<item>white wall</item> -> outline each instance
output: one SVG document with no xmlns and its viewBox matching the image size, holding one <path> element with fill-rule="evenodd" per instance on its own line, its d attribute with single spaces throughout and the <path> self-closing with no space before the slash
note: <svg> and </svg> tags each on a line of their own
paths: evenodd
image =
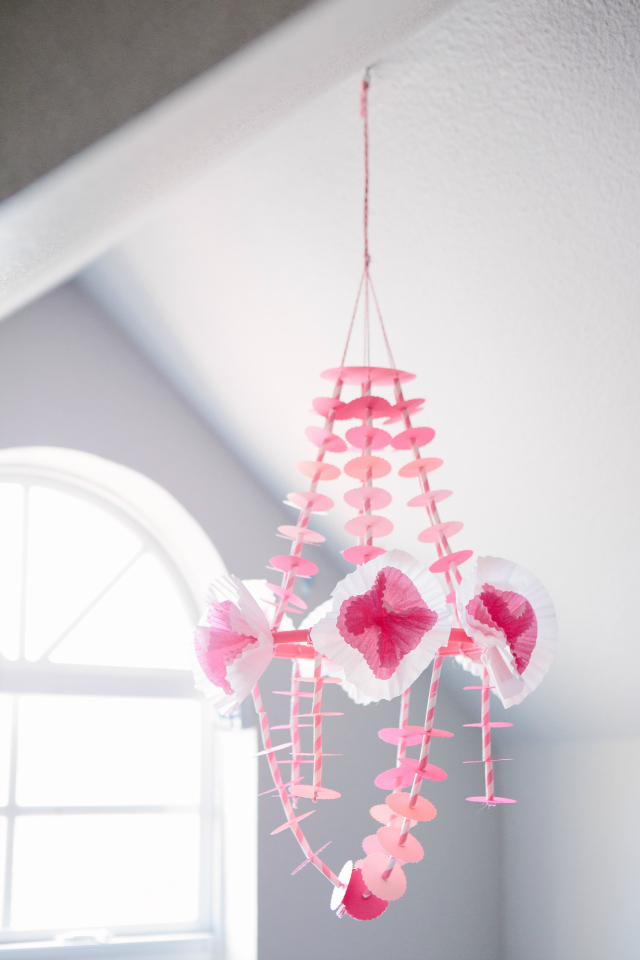
<svg viewBox="0 0 640 960">
<path fill-rule="evenodd" d="M 506 778 L 510 795 L 519 798 L 518 808 L 504 821 L 505 883 L 504 921 L 507 960 L 636 960 L 640 954 L 640 739 L 613 739 L 587 738 L 583 740 L 561 743 L 522 743 L 517 747 L 516 758 Z"/>
</svg>

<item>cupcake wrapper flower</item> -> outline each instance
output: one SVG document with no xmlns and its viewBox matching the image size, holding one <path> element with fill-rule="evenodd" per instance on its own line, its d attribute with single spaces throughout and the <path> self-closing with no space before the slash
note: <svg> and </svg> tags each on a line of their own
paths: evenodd
<svg viewBox="0 0 640 960">
<path fill-rule="evenodd" d="M 210 604 L 206 614 L 206 622 L 196 626 L 194 641 L 196 663 L 194 669 L 196 685 L 223 716 L 228 716 L 236 711 L 265 670 L 273 655 L 273 639 L 267 618 L 257 602 L 242 581 L 232 575 L 217 578 L 210 586 Z"/>
<path fill-rule="evenodd" d="M 517 704 L 536 688 L 547 672 L 553 658 L 557 637 L 557 626 L 554 606 L 545 588 L 535 576 L 521 566 L 501 558 L 479 557 L 475 566 L 463 580 L 459 588 L 457 603 L 460 621 L 467 634 L 483 649 L 481 660 L 490 673 L 492 684 L 505 707 Z M 463 658 L 458 658 L 468 670 L 472 663 Z"/>
<path fill-rule="evenodd" d="M 363 565 L 338 584 L 332 594 L 333 602 L 331 611 L 311 629 L 311 639 L 315 649 L 334 662 L 343 673 L 346 691 L 357 702 L 366 703 L 392 699 L 407 689 L 429 664 L 440 646 L 446 644 L 450 630 L 450 620 L 443 593 L 435 577 L 420 563 L 407 553 L 395 550 L 386 553 Z"/>
</svg>

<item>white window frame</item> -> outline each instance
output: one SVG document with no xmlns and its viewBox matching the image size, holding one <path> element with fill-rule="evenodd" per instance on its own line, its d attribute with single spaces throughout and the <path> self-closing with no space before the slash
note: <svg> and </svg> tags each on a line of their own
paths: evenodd
<svg viewBox="0 0 640 960">
<path fill-rule="evenodd" d="M 227 869 L 231 889 L 226 890 L 223 840 L 225 815 L 236 816 L 238 791 L 248 798 L 243 815 L 247 823 L 248 877 L 257 900 L 257 839 L 254 828 L 257 760 L 251 763 L 251 752 L 255 753 L 256 731 L 239 729 L 239 721 L 216 721 L 200 694 L 195 691 L 191 671 L 88 666 L 25 660 L 23 636 L 19 661 L 10 661 L 0 656 L 0 692 L 14 694 L 14 712 L 20 694 L 50 694 L 185 698 L 200 700 L 202 723 L 202 784 L 200 805 L 194 809 L 201 813 L 200 906 L 197 923 L 114 928 L 109 942 L 59 941 L 61 931 L 38 931 L 37 939 L 25 940 L 25 933 L 0 930 L 0 960 L 60 958 L 133 960 L 142 956 L 149 960 L 172 957 L 195 960 L 254 960 L 257 928 L 257 902 L 253 910 L 246 889 L 234 889 L 232 864 Z M 226 571 L 220 556 L 196 522 L 167 491 L 137 472 L 86 453 L 58 448 L 20 448 L 0 452 L 0 481 L 34 484 L 72 493 L 110 511 L 140 538 L 144 548 L 160 558 L 172 578 L 195 625 L 204 607 L 208 581 Z M 0 810 L 12 822 L 17 814 L 61 812 L 58 808 L 16 808 L 14 797 L 18 732 L 13 724 L 9 806 Z M 126 807 L 64 808 L 67 813 L 175 812 L 175 807 Z M 225 768 L 237 753 L 244 761 L 233 770 L 234 790 L 227 789 L 232 771 L 213 769 L 217 754 Z M 5 899 L 0 911 L 6 924 L 11 889 L 5 884 Z M 6 873 L 9 880 L 10 846 L 8 842 Z M 25 531 L 29 504 L 25 496 Z M 242 913 L 233 899 L 242 898 Z"/>
</svg>

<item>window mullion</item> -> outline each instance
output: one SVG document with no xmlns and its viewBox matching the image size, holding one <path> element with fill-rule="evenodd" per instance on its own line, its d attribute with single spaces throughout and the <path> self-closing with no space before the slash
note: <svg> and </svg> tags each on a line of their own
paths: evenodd
<svg viewBox="0 0 640 960">
<path fill-rule="evenodd" d="M 30 484 L 24 484 L 23 489 L 23 518 L 22 541 L 21 584 L 19 639 L 19 659 L 24 661 L 26 654 L 26 620 L 27 598 L 27 580 L 29 545 L 29 526 Z"/>
<path fill-rule="evenodd" d="M 13 856 L 15 829 L 16 797 L 18 733 L 19 698 L 15 694 L 12 698 L 11 733 L 9 781 L 9 793 L 7 815 L 7 828 L 4 873 L 4 889 L 2 911 L 2 928 L 8 928 L 10 924 L 11 913 Z"/>
</svg>

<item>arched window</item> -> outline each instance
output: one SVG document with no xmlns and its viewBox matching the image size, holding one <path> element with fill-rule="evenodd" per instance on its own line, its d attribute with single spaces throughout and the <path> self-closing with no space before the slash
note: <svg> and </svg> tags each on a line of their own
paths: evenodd
<svg viewBox="0 0 640 960">
<path fill-rule="evenodd" d="M 7 950 L 21 956 L 51 954 L 51 944 L 84 944 L 82 956 L 213 956 L 219 923 L 215 894 L 219 861 L 212 757 L 214 732 L 207 706 L 194 691 L 190 668 L 190 636 L 204 605 L 207 580 L 225 571 L 219 555 L 198 525 L 168 493 L 135 471 L 87 454 L 49 447 L 0 451 L 0 867 L 1 957 Z"/>
</svg>

